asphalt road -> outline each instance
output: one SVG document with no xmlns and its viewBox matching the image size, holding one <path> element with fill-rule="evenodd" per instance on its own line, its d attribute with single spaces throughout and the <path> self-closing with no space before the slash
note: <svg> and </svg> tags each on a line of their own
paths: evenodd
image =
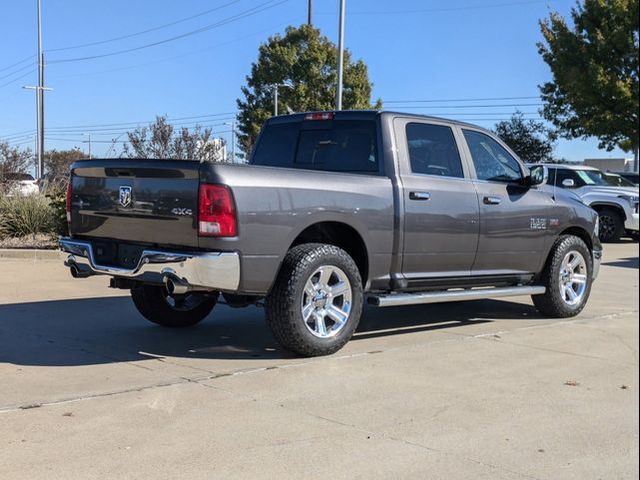
<svg viewBox="0 0 640 480">
<path fill-rule="evenodd" d="M 105 277 L 74 281 L 58 261 L 0 260 L 0 477 L 4 479 L 238 479 L 358 479 L 637 479 L 638 471 L 638 243 L 606 245 L 604 264 L 587 309 L 576 319 L 554 320 L 539 317 L 528 298 L 368 310 L 355 337 L 342 351 L 328 358 L 296 359 L 278 347 L 263 321 L 263 312 L 257 308 L 235 310 L 220 305 L 206 321 L 191 330 L 173 331 L 148 324 L 137 314 L 126 292 L 109 290 Z"/>
</svg>

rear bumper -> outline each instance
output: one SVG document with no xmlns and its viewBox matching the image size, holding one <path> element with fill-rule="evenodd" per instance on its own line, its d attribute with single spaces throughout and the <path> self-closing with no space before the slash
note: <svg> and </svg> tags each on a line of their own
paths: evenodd
<svg viewBox="0 0 640 480">
<path fill-rule="evenodd" d="M 82 277 L 93 275 L 107 275 L 154 283 L 161 283 L 168 277 L 176 279 L 197 289 L 213 290 L 234 291 L 238 289 L 240 281 L 240 263 L 239 254 L 232 252 L 182 252 L 159 250 L 144 250 L 136 267 L 129 269 L 104 265 L 99 265 L 96 261 L 91 243 L 69 238 L 61 238 L 59 243 L 62 251 L 68 254 L 64 264 L 76 271 Z"/>
</svg>

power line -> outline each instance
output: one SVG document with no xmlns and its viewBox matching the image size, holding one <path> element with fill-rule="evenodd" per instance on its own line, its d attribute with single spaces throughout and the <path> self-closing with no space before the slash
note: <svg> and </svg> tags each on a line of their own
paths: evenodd
<svg viewBox="0 0 640 480">
<path fill-rule="evenodd" d="M 15 66 L 19 65 L 27 61 L 28 60 L 32 59 L 35 55 L 32 54 L 27 57 L 11 65 L 4 67 L 0 69 L 0 72 L 11 68 Z"/>
<path fill-rule="evenodd" d="M 164 44 L 190 36 L 214 29 L 254 15 L 288 2 L 290 0 L 282 0 L 272 3 L 277 0 L 268 0 L 268 1 L 244 11 L 240 13 L 217 22 L 182 34 L 147 44 L 117 51 L 101 54 L 89 56 L 54 60 L 49 61 L 50 64 L 64 63 L 89 60 L 128 53 Z"/>
<path fill-rule="evenodd" d="M 33 64 L 28 64 L 16 70 L 1 77 L 0 76 L 0 80 L 7 78 L 15 74 L 25 70 L 25 69 L 33 67 Z"/>
<path fill-rule="evenodd" d="M 76 131 L 98 131 L 92 127 L 115 127 L 136 126 L 142 124 L 148 124 L 153 123 L 154 120 L 143 120 L 145 121 L 129 122 L 106 123 L 100 124 L 91 124 L 47 127 L 49 131 L 67 131 L 71 130 Z M 176 117 L 167 117 L 171 124 L 175 121 L 199 119 L 224 120 L 229 116 L 235 116 L 236 112 L 232 111 L 233 112 L 225 112 L 192 116 Z M 30 134 L 35 131 L 31 129 L 12 133 L 1 137 L 6 139 L 18 137 L 25 134 Z M 224 118 L 214 118 L 216 117 L 226 117 Z M 197 122 L 189 122 L 193 124 Z"/>
<path fill-rule="evenodd" d="M 268 32 L 281 28 L 282 22 L 277 25 L 272 26 L 268 28 L 228 41 L 212 45 L 209 47 L 201 49 L 191 50 L 181 54 L 163 58 L 148 62 L 132 65 L 97 71 L 89 72 L 82 71 L 77 73 L 58 75 L 54 74 L 49 77 L 62 78 L 101 74 L 138 68 L 192 55 L 206 51 L 208 51 L 244 40 Z M 292 23 L 295 19 L 291 19 L 283 24 L 288 25 Z"/>
<path fill-rule="evenodd" d="M 165 24 L 155 27 L 129 34 L 98 41 L 58 48 L 49 49 L 46 51 L 51 52 L 62 51 L 109 43 L 137 36 L 159 30 L 185 22 L 211 13 L 240 2 L 242 0 L 234 0 L 232 1 L 211 9 Z"/>
<path fill-rule="evenodd" d="M 17 81 L 29 75 L 37 70 L 37 68 L 35 68 L 31 70 L 22 75 L 11 80 L 3 84 L 0 84 L 0 88 L 2 88 L 16 82 Z"/>
</svg>

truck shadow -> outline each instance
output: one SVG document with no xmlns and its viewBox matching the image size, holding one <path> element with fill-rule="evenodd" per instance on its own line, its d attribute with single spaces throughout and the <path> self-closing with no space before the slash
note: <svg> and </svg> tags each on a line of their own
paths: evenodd
<svg viewBox="0 0 640 480">
<path fill-rule="evenodd" d="M 233 309 L 223 305 L 217 306 L 211 317 L 195 327 L 186 329 L 168 329 L 152 325 L 144 320 L 134 308 L 129 297 L 102 297 L 95 298 L 0 305 L 0 363 L 37 366 L 76 366 L 145 360 L 166 357 L 181 357 L 187 359 L 218 359 L 227 360 L 292 358 L 291 354 L 278 346 L 267 327 L 262 308 Z M 449 329 L 501 319 L 537 318 L 537 313 L 532 306 L 506 301 L 485 300 L 471 302 L 378 309 L 367 307 L 353 341 L 432 330 Z"/>
<path fill-rule="evenodd" d="M 629 258 L 624 258 L 613 261 L 608 262 L 604 262 L 603 265 L 616 267 L 623 268 L 639 269 L 640 261 L 639 257 L 627 257 Z"/>
</svg>

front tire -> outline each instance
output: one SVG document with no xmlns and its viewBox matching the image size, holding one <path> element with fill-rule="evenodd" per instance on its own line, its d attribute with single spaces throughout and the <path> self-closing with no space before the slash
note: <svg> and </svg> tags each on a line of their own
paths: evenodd
<svg viewBox="0 0 640 480">
<path fill-rule="evenodd" d="M 178 328 L 189 327 L 197 324 L 207 317 L 217 303 L 218 293 L 206 293 L 194 292 L 183 295 L 169 295 L 164 286 L 142 284 L 131 288 L 131 295 L 134 304 L 143 317 L 151 322 L 165 327 Z"/>
<path fill-rule="evenodd" d="M 351 338 L 357 327 L 362 313 L 363 291 L 361 276 L 353 259 L 343 250 L 335 246 L 323 244 L 304 244 L 293 248 L 287 253 L 273 288 L 266 298 L 266 311 L 267 321 L 277 341 L 287 349 L 297 354 L 307 357 L 329 355 L 341 349 Z"/>
<path fill-rule="evenodd" d="M 532 296 L 533 303 L 541 314 L 548 317 L 557 318 L 563 318 L 576 316 L 583 310 L 590 295 L 592 282 L 593 264 L 591 253 L 584 241 L 573 235 L 563 235 L 558 238 L 552 248 L 550 257 L 540 277 L 541 282 L 546 288 L 546 294 Z"/>
</svg>

